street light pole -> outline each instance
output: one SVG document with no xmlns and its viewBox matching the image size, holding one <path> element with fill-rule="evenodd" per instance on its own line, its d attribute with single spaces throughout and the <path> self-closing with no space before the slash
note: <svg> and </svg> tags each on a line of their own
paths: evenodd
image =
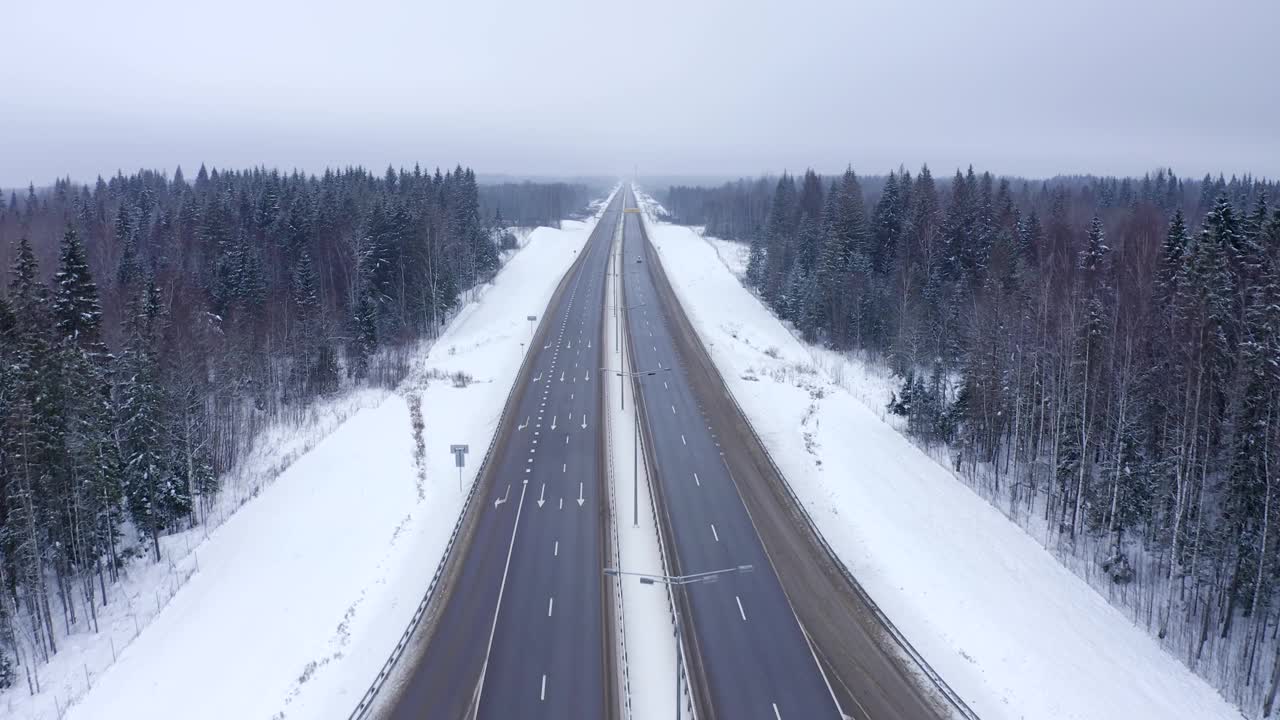
<svg viewBox="0 0 1280 720">
<path fill-rule="evenodd" d="M 636 419 L 633 423 L 634 430 L 633 449 L 633 527 L 638 527 L 638 452 L 639 438 L 638 413 Z"/>
<path fill-rule="evenodd" d="M 661 584 L 675 588 L 677 592 L 686 585 L 716 582 L 721 575 L 733 573 L 742 574 L 753 572 L 753 565 L 748 564 L 734 567 L 680 576 L 671 576 L 623 571 L 616 568 L 606 568 L 602 571 L 608 576 L 617 577 L 628 575 L 639 577 L 641 584 Z M 674 618 L 676 649 L 676 682 L 675 686 L 676 720 L 680 720 L 682 709 L 681 695 L 683 670 L 682 657 L 682 630 L 679 609 L 673 611 Z"/>
<path fill-rule="evenodd" d="M 635 431 L 633 445 L 633 527 L 638 527 L 638 456 L 639 434 L 639 418 L 637 412 L 633 424 Z M 624 384 L 626 376 L 632 378 L 656 375 L 661 372 L 670 372 L 671 368 L 662 368 L 658 370 L 635 371 L 613 370 L 601 367 L 600 372 L 614 372 L 620 377 L 620 387 Z"/>
<path fill-rule="evenodd" d="M 619 339 L 615 345 L 620 349 L 622 342 L 620 332 L 620 328 L 622 317 L 622 312 L 631 310 L 637 308 L 642 307 L 646 304 L 642 302 L 634 305 L 624 306 L 616 304 L 611 306 L 618 314 L 618 318 L 615 324 L 618 329 L 618 335 Z M 621 409 L 625 410 L 625 386 L 620 383 L 620 405 Z M 626 362 L 625 356 L 622 361 L 625 366 Z"/>
</svg>

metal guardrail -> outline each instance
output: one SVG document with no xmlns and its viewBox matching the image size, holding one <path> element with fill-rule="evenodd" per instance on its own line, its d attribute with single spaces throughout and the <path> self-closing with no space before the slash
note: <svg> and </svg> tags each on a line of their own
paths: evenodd
<svg viewBox="0 0 1280 720">
<path fill-rule="evenodd" d="M 405 630 L 369 686 L 348 716 L 348 720 L 362 720 L 367 716 L 386 681 L 404 652 L 426 613 L 448 562 L 454 551 L 455 543 L 465 523 L 474 498 L 479 494 L 480 485 L 490 461 L 511 407 L 516 398 L 521 379 L 525 376 L 534 355 L 532 348 L 525 356 L 509 390 L 489 445 L 477 470 L 471 488 L 460 512 L 448 542 L 427 589 L 414 612 Z M 539 333 L 543 330 L 546 317 L 545 312 L 539 326 Z M 607 210 L 612 194 L 603 206 Z M 578 256 L 578 261 L 585 257 L 584 253 Z"/>
<path fill-rule="evenodd" d="M 784 475 L 756 430 L 743 411 L 736 397 L 726 384 L 725 388 L 727 395 L 744 419 L 756 442 L 761 448 L 772 469 L 779 478 L 793 505 L 800 513 L 829 557 L 846 580 L 905 654 L 930 681 L 938 691 L 965 720 L 981 720 L 978 716 L 932 667 L 873 599 L 830 545 Z"/>
<path fill-rule="evenodd" d="M 917 667 L 947 702 L 966 720 L 980 720 L 980 718 L 928 662 L 872 598 L 831 546 L 783 473 L 734 394 L 717 368 L 717 374 L 726 394 L 744 421 L 791 501 L 792 505 L 797 509 L 831 561 L 903 652 Z M 641 213 L 641 222 L 646 242 L 649 242 L 647 233 L 648 213 Z"/>
<path fill-rule="evenodd" d="M 454 549 L 455 543 L 467 518 L 472 503 L 479 490 L 481 483 L 515 395 L 516 388 L 528 362 L 533 353 L 529 353 L 523 362 L 505 402 L 490 443 L 478 468 L 471 487 L 432 579 L 400 639 L 393 648 L 389 656 L 349 716 L 347 720 L 361 720 L 365 718 L 395 665 L 403 654 L 426 612 Z"/>
<path fill-rule="evenodd" d="M 691 666 L 689 657 L 682 642 L 676 649 L 682 655 L 681 670 L 684 681 L 682 687 L 686 707 L 692 720 L 698 720 L 697 704 L 693 697 L 693 685 L 690 670 Z M 676 574 L 668 560 L 668 551 L 655 504 L 651 502 L 651 512 L 654 522 L 655 534 L 658 540 L 660 556 L 663 562 L 663 571 L 667 576 Z M 673 621 L 673 635 L 677 611 L 673 588 L 670 583 L 663 583 L 667 597 L 668 609 Z M 646 483 L 649 487 L 651 497 L 657 497 L 652 486 L 654 481 L 653 473 L 649 472 L 650 466 L 646 452 Z M 637 413 L 642 406 L 639 399 L 638 379 L 633 377 L 633 404 L 637 409 Z M 646 411 L 644 425 L 641 433 L 642 439 L 651 434 L 649 426 L 650 420 Z M 691 632 L 693 625 L 691 618 L 683 624 Z"/>
</svg>

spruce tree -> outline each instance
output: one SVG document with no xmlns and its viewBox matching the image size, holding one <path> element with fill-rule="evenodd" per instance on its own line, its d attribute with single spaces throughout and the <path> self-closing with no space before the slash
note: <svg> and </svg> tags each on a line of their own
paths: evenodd
<svg viewBox="0 0 1280 720">
<path fill-rule="evenodd" d="M 155 561 L 160 559 L 159 535 L 178 519 L 187 515 L 191 509 L 191 498 L 186 484 L 174 472 L 175 449 L 171 443 L 169 405 L 162 379 L 158 348 L 163 329 L 164 313 L 160 289 L 148 279 L 140 296 L 132 304 L 126 322 L 126 350 L 122 361 L 124 377 L 120 390 L 120 416 L 124 470 L 124 489 L 130 517 L 140 533 L 151 540 Z"/>
</svg>

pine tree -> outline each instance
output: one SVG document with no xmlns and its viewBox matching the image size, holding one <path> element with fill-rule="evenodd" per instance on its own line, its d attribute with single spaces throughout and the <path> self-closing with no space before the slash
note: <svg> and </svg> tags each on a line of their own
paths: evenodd
<svg viewBox="0 0 1280 720">
<path fill-rule="evenodd" d="M 360 294 L 352 313 L 352 328 L 354 336 L 349 345 L 348 354 L 349 364 L 348 371 L 351 376 L 357 379 L 364 379 L 368 373 L 370 360 L 378 346 L 377 311 L 372 289 Z"/>
<path fill-rule="evenodd" d="M 64 483 L 66 466 L 63 443 L 63 421 L 56 360 L 50 335 L 49 292 L 38 280 L 39 272 L 31 244 L 24 237 L 18 245 L 9 292 L 10 329 L 5 338 L 10 392 L 1 440 L 4 444 L 5 486 L 4 554 L 14 569 L 14 579 L 23 593 L 23 604 L 28 613 L 34 642 L 44 658 L 57 651 L 46 583 L 47 571 L 54 554 L 46 523 L 52 512 L 50 507 Z"/>
<path fill-rule="evenodd" d="M 306 386 L 317 358 L 318 349 L 324 340 L 320 335 L 320 305 L 317 293 L 317 280 L 314 264 L 308 251 L 301 249 L 292 276 L 291 294 L 294 316 L 292 386 L 294 392 L 301 392 L 306 399 Z"/>
<path fill-rule="evenodd" d="M 132 304 L 130 317 L 126 320 L 127 343 L 123 363 L 125 376 L 121 386 L 120 418 L 124 467 L 124 490 L 131 519 L 141 534 L 151 539 L 155 561 L 160 559 L 159 535 L 178 519 L 186 516 L 191 511 L 191 498 L 186 483 L 173 473 L 175 450 L 170 440 L 169 402 L 162 381 L 158 350 L 164 319 L 161 294 L 154 281 L 148 280 L 140 297 Z"/>
<path fill-rule="evenodd" d="M 113 571 L 120 524 L 119 512 L 121 469 L 114 434 L 110 374 L 113 358 L 101 340 L 102 313 L 97 289 L 86 261 L 83 245 L 74 229 L 68 228 L 63 239 L 59 268 L 55 276 L 53 315 L 59 335 L 62 381 L 66 388 L 68 420 L 67 448 L 72 476 L 72 484 L 66 506 L 70 508 L 68 521 L 73 531 L 67 539 L 74 564 L 82 571 L 96 569 L 101 577 L 101 558 L 107 555 Z M 92 576 L 85 572 L 85 597 L 92 613 L 95 593 Z"/>
<path fill-rule="evenodd" d="M 764 244 L 765 240 L 764 235 L 758 227 L 751 235 L 746 273 L 747 284 L 759 292 L 763 291 L 766 266 L 766 258 Z"/>
<path fill-rule="evenodd" d="M 116 278 L 118 286 L 129 291 L 140 279 L 142 274 L 138 240 L 139 234 L 134 210 L 123 203 L 118 210 L 115 222 L 115 237 L 121 252 Z"/>
<path fill-rule="evenodd" d="M 793 178 L 784 173 L 777 185 L 774 195 L 765 231 L 761 293 L 766 302 L 776 309 L 793 260 L 793 245 L 796 228 L 798 202 Z"/>
</svg>

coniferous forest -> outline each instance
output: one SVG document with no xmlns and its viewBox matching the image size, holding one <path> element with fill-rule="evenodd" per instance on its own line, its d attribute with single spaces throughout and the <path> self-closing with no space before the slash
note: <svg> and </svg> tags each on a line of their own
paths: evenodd
<svg viewBox="0 0 1280 720">
<path fill-rule="evenodd" d="M 675 222 L 705 226 L 707 234 L 751 244 L 745 282 L 804 339 L 890 366 L 900 384 L 886 410 L 901 417 L 917 442 L 945 458 L 970 485 L 1025 528 L 1177 656 L 1256 718 L 1274 713 L 1280 676 L 1280 358 L 1280 214 L 1275 183 L 1248 178 L 1185 180 L 1166 170 L 1134 178 L 1065 177 L 1035 182 L 964 172 L 938 182 L 926 167 L 914 176 L 903 169 L 880 177 L 802 175 L 739 181 L 716 188 L 671 187 L 662 200 Z"/>
<path fill-rule="evenodd" d="M 0 293 L 0 689 L 24 676 L 16 662 L 39 663 L 58 651 L 58 638 L 76 628 L 96 630 L 97 614 L 126 563 L 161 560 L 161 535 L 205 521 L 220 480 L 266 423 L 301 414 L 313 400 L 361 385 L 393 386 L 407 373 L 410 345 L 435 335 L 473 287 L 490 279 L 500 266 L 502 248 L 516 244 L 506 227 L 556 220 L 586 204 L 587 187 L 528 183 L 490 188 L 479 186 L 472 170 L 459 167 L 446 173 L 388 169 L 383 177 L 355 167 L 314 176 L 265 170 L 237 171 L 199 170 L 194 180 L 147 171 L 81 185 L 62 179 L 49 188 L 9 194 L 0 205 L 0 257 L 7 274 Z"/>
</svg>

